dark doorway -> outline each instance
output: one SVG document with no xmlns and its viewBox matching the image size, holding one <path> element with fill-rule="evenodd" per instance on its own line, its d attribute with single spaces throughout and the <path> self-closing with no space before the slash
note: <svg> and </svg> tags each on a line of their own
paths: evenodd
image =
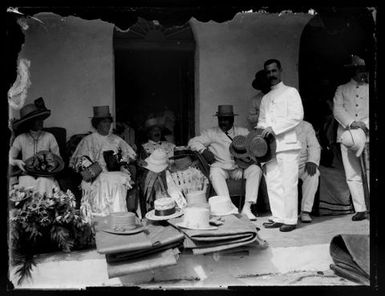
<svg viewBox="0 0 385 296">
<path fill-rule="evenodd" d="M 122 32 L 117 29 L 114 30 L 116 110 L 117 121 L 123 121 L 128 120 L 136 132 L 137 144 L 143 141 L 144 134 L 142 129 L 145 119 L 152 115 L 157 116 L 168 112 L 175 116 L 174 133 L 175 145 L 186 145 L 189 138 L 194 137 L 194 68 L 195 44 L 191 28 L 188 24 L 165 29 L 156 21 L 147 21 L 143 19 L 139 19 L 138 23 L 133 26 L 126 32 Z"/>
<path fill-rule="evenodd" d="M 299 88 L 303 102 L 306 120 L 313 124 L 314 128 L 318 131 L 322 126 L 326 117 L 331 114 L 331 105 L 337 86 L 345 83 L 349 81 L 349 74 L 344 66 L 349 63 L 350 55 L 357 55 L 364 59 L 373 71 L 374 57 L 374 21 L 371 12 L 366 8 L 330 8 L 320 9 L 317 15 L 313 17 L 305 27 L 302 34 L 300 43 L 299 64 Z"/>
</svg>

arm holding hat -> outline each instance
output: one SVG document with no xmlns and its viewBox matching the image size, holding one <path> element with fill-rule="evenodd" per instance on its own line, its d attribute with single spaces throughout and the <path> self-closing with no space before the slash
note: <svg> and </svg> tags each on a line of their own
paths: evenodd
<svg viewBox="0 0 385 296">
<path fill-rule="evenodd" d="M 197 151 L 203 155 L 210 164 L 214 162 L 215 161 L 215 157 L 213 153 L 207 148 L 213 141 L 212 132 L 209 128 L 208 130 L 203 131 L 201 135 L 193 138 L 189 140 L 188 145 L 189 148 L 193 151 Z"/>
</svg>

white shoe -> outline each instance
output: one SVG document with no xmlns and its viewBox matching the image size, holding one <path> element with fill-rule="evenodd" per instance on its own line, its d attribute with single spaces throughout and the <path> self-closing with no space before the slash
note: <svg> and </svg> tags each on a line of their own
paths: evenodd
<svg viewBox="0 0 385 296">
<path fill-rule="evenodd" d="M 305 212 L 301 212 L 300 219 L 303 223 L 308 223 L 312 222 L 312 218 L 311 218 L 309 213 Z"/>
<path fill-rule="evenodd" d="M 253 221 L 257 220 L 256 216 L 251 212 L 250 208 L 246 208 L 248 207 L 244 208 L 243 207 L 241 214 L 243 214 L 247 216 L 249 220 L 253 220 Z"/>
</svg>

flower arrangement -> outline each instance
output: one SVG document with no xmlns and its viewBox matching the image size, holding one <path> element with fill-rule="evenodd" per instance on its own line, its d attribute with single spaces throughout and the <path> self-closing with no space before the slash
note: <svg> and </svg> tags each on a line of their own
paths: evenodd
<svg viewBox="0 0 385 296">
<path fill-rule="evenodd" d="M 18 285 L 27 277 L 31 277 L 32 268 L 36 264 L 34 259 L 36 254 L 57 250 L 68 252 L 72 250 L 77 250 L 94 247 L 95 243 L 94 238 L 95 231 L 91 221 L 90 212 L 85 208 L 76 209 L 76 203 L 75 198 L 70 189 L 65 193 L 58 188 L 54 188 L 51 195 L 42 195 L 30 188 L 25 188 L 15 185 L 10 192 L 10 199 L 11 203 L 10 214 L 11 265 L 18 267 L 15 273 L 19 276 Z"/>
</svg>

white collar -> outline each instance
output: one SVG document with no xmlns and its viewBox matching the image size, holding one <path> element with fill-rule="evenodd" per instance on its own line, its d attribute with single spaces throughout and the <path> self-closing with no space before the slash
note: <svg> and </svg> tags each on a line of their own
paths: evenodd
<svg viewBox="0 0 385 296">
<path fill-rule="evenodd" d="M 273 86 L 271 86 L 272 91 L 274 89 L 282 88 L 280 87 L 284 86 L 284 84 L 282 81 L 277 84 Z"/>
</svg>

